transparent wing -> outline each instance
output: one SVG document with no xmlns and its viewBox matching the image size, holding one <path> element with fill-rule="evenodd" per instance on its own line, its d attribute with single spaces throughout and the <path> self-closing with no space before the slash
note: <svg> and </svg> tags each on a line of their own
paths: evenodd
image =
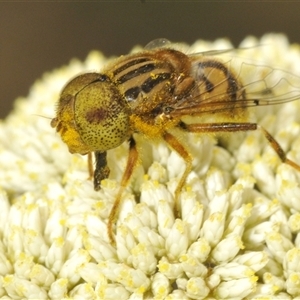
<svg viewBox="0 0 300 300">
<path fill-rule="evenodd" d="M 191 55 L 192 63 L 192 75 L 195 79 L 196 84 L 192 92 L 186 97 L 174 103 L 170 115 L 199 115 L 203 113 L 222 113 L 237 108 L 244 108 L 258 106 L 273 105 L 280 104 L 300 99 L 300 77 L 283 70 L 277 69 L 264 65 L 255 64 L 242 58 L 235 57 L 228 58 L 222 62 L 214 57 L 208 57 L 199 53 L 196 55 Z M 223 53 L 231 51 L 226 49 Z"/>
<path fill-rule="evenodd" d="M 262 45 L 256 45 L 258 46 L 246 47 L 233 48 L 214 50 L 210 50 L 194 53 L 189 54 L 189 57 L 196 57 L 196 58 L 200 56 L 215 56 L 217 57 L 223 54 L 232 54 L 246 50 L 253 49 L 258 49 L 256 48 L 264 46 Z"/>
<path fill-rule="evenodd" d="M 158 48 L 170 47 L 173 44 L 167 39 L 163 38 L 159 38 L 154 40 L 153 40 L 147 44 L 144 48 L 146 50 L 152 50 Z"/>
</svg>

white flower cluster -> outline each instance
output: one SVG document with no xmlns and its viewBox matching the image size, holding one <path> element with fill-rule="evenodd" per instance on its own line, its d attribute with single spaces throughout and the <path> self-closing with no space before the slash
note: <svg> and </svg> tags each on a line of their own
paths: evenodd
<svg viewBox="0 0 300 300">
<path fill-rule="evenodd" d="M 116 229 L 116 246 L 111 245 L 107 236 L 106 222 L 115 198 L 126 162 L 128 146 L 125 144 L 109 152 L 108 161 L 111 171 L 110 179 L 104 180 L 100 192 L 95 192 L 88 176 L 86 158 L 70 154 L 58 134 L 50 126 L 50 119 L 55 116 L 55 103 L 64 84 L 78 73 L 100 70 L 107 61 L 99 52 L 92 52 L 83 63 L 74 60 L 67 66 L 47 74 L 33 85 L 28 98 L 17 100 L 15 109 L 0 125 L 0 299 L 237 299 L 300 299 L 300 173 L 281 162 L 260 131 L 228 134 L 218 145 L 212 136 L 188 134 L 182 138 L 194 158 L 193 169 L 181 194 L 181 219 L 174 218 L 174 190 L 185 166 L 183 160 L 163 143 L 153 144 L 138 137 L 142 159 L 126 192 Z M 300 100 L 282 105 L 259 107 L 254 110 L 259 123 L 271 132 L 292 160 L 300 163 Z M 285 37 L 280 35 L 267 35 L 259 41 L 252 37 L 245 39 L 241 47 L 249 48 L 239 53 L 253 61 L 287 70 L 292 74 L 300 74 L 300 47 L 290 45 Z M 212 43 L 200 41 L 190 47 L 190 52 L 195 52 L 232 47 L 227 40 L 219 40 Z M 296 89 L 296 83 L 288 81 L 288 87 Z M 258 44 L 269 45 L 268 50 L 263 47 L 251 47 Z M 279 80 L 274 93 L 284 81 Z M 286 98 L 291 94 L 287 89 Z M 256 74 L 264 78 L 266 74 Z"/>
</svg>

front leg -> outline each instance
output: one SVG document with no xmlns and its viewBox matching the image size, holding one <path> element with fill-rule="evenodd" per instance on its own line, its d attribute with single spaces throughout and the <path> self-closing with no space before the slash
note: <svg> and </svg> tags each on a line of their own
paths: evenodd
<svg viewBox="0 0 300 300">
<path fill-rule="evenodd" d="M 93 178 L 94 176 L 94 188 L 96 191 L 100 190 L 101 186 L 101 181 L 104 179 L 108 178 L 110 171 L 109 167 L 107 165 L 107 152 L 105 151 L 103 152 L 97 151 L 93 154 L 95 154 L 95 168 Z"/>
<path fill-rule="evenodd" d="M 122 201 L 122 196 L 124 191 L 128 184 L 138 160 L 138 153 L 135 140 L 134 140 L 132 136 L 129 140 L 129 151 L 126 168 L 123 174 L 120 187 L 112 208 L 108 219 L 108 223 L 107 227 L 108 231 L 108 235 L 111 243 L 114 244 L 115 242 L 113 231 L 113 226 L 115 223 L 119 213 L 120 208 Z"/>
</svg>

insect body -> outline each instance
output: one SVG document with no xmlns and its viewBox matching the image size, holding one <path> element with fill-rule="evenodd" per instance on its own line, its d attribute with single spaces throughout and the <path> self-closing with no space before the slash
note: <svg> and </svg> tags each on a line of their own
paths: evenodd
<svg viewBox="0 0 300 300">
<path fill-rule="evenodd" d="M 89 154 L 89 164 L 91 168 L 91 152 L 95 154 L 94 186 L 95 190 L 100 190 L 101 181 L 109 176 L 109 170 L 106 159 L 106 151 L 114 148 L 129 140 L 129 152 L 127 164 L 121 181 L 121 185 L 108 220 L 108 234 L 112 242 L 114 241 L 113 226 L 117 218 L 123 192 L 130 179 L 138 160 L 138 153 L 133 134 L 141 134 L 151 139 L 162 139 L 183 158 L 186 164 L 186 168 L 175 191 L 175 213 L 179 216 L 179 194 L 192 167 L 192 157 L 173 132 L 174 127 L 183 132 L 205 133 L 210 132 L 227 132 L 246 131 L 260 129 L 283 162 L 292 166 L 300 171 L 300 167 L 288 159 L 280 146 L 266 130 L 255 123 L 247 122 L 247 108 L 251 106 L 266 105 L 270 104 L 268 99 L 260 99 L 248 93 L 248 89 L 251 84 L 243 85 L 239 78 L 226 64 L 214 58 L 200 54 L 189 56 L 176 50 L 163 47 L 144 51 L 139 53 L 121 57 L 108 66 L 102 73 L 88 73 L 80 75 L 68 83 L 62 91 L 58 104 L 56 117 L 51 121 L 51 125 L 60 133 L 63 140 L 68 146 L 70 153 Z M 285 94 L 274 97 L 273 105 L 293 100 L 299 96 L 299 92 L 289 97 Z M 274 70 L 270 70 L 261 81 L 257 81 L 261 93 L 271 88 L 267 82 L 268 77 Z M 186 122 L 185 117 L 197 117 L 198 123 Z"/>
</svg>

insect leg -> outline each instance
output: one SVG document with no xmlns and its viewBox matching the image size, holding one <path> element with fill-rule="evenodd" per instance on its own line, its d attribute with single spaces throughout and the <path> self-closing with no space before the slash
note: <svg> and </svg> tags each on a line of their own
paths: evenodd
<svg viewBox="0 0 300 300">
<path fill-rule="evenodd" d="M 127 163 L 126 168 L 123 174 L 120 187 L 114 203 L 109 216 L 107 228 L 108 230 L 108 235 L 111 243 L 114 244 L 115 242 L 113 231 L 113 225 L 115 224 L 119 211 L 122 199 L 122 195 L 130 179 L 138 160 L 138 153 L 135 140 L 134 140 L 132 136 L 129 140 L 129 151 Z"/>
<path fill-rule="evenodd" d="M 187 124 L 183 122 L 180 122 L 179 126 L 184 130 L 190 132 L 198 133 L 219 132 L 231 132 L 244 131 L 248 131 L 257 130 L 258 126 L 256 123 L 232 123 L 228 122 L 224 123 L 211 123 Z"/>
<path fill-rule="evenodd" d="M 299 171 L 300 171 L 300 166 L 286 157 L 286 155 L 284 151 L 279 144 L 274 138 L 271 134 L 262 127 L 258 125 L 258 129 L 260 129 L 261 130 L 271 146 L 277 154 L 283 163 L 285 163 L 289 165 Z"/>
<path fill-rule="evenodd" d="M 287 158 L 285 152 L 279 144 L 269 132 L 261 126 L 255 123 L 216 123 L 194 124 L 186 124 L 182 121 L 178 126 L 188 132 L 200 133 L 209 132 L 227 132 L 246 131 L 257 130 L 257 129 L 261 130 L 270 145 L 278 155 L 282 162 L 287 164 L 291 166 L 300 172 L 300 166 L 294 162 Z"/>
<path fill-rule="evenodd" d="M 98 151 L 95 152 L 95 157 L 96 165 L 94 173 L 94 188 L 96 191 L 101 189 L 100 185 L 102 180 L 108 178 L 110 171 L 108 166 L 107 165 L 107 157 L 106 159 L 107 154 L 106 151 L 102 152 Z"/>
<path fill-rule="evenodd" d="M 176 188 L 175 193 L 175 203 L 174 210 L 175 216 L 179 216 L 179 195 L 185 182 L 188 175 L 191 171 L 192 167 L 192 157 L 179 141 L 171 134 L 167 132 L 166 131 L 163 135 L 164 140 L 166 141 L 168 145 L 176 151 L 184 160 L 186 164 L 186 168 Z"/>
</svg>

